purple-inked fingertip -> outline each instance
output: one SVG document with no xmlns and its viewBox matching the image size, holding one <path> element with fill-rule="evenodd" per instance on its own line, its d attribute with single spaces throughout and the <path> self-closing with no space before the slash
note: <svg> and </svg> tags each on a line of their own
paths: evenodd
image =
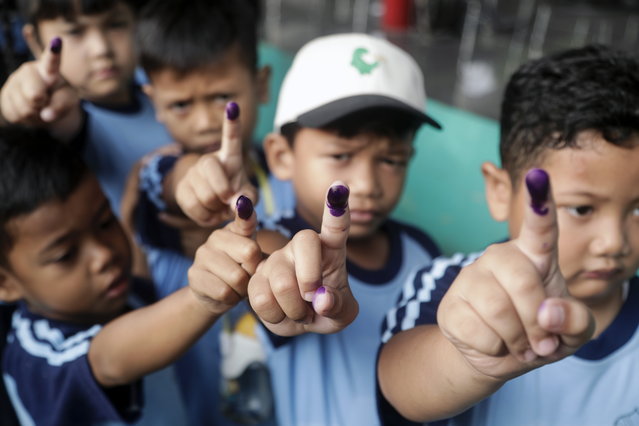
<svg viewBox="0 0 639 426">
<path fill-rule="evenodd" d="M 60 37 L 55 37 L 51 40 L 50 45 L 50 49 L 52 53 L 58 54 L 61 52 L 62 46 L 62 41 Z"/>
<path fill-rule="evenodd" d="M 548 214 L 548 208 L 546 204 L 548 200 L 549 190 L 549 176 L 544 170 L 536 168 L 529 171 L 526 175 L 525 180 L 527 188 L 531 197 L 531 207 L 535 213 L 542 216 Z"/>
<path fill-rule="evenodd" d="M 248 197 L 241 195 L 236 202 L 236 210 L 239 217 L 244 220 L 248 220 L 251 216 L 253 212 L 253 206 L 252 202 Z"/>
<path fill-rule="evenodd" d="M 313 296 L 312 302 L 314 309 L 316 309 L 316 305 L 319 297 L 324 296 L 322 295 L 326 294 L 326 289 L 324 286 L 320 286 L 315 292 Z"/>
<path fill-rule="evenodd" d="M 229 102 L 226 106 L 226 115 L 228 119 L 233 121 L 237 119 L 239 117 L 240 113 L 239 105 L 237 103 L 233 102 Z"/>
<path fill-rule="evenodd" d="M 349 188 L 343 185 L 336 185 L 329 188 L 327 196 L 327 205 L 331 214 L 336 217 L 342 216 L 345 212 L 347 205 L 348 207 Z"/>
</svg>

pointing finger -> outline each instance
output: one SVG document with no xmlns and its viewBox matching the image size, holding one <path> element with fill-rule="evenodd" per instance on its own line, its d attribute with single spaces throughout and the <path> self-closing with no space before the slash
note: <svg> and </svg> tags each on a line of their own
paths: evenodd
<svg viewBox="0 0 639 426">
<path fill-rule="evenodd" d="M 48 86 L 52 86 L 58 81 L 61 58 L 62 40 L 60 37 L 54 37 L 51 41 L 48 49 L 44 51 L 38 62 L 38 70 L 42 78 Z"/>
<path fill-rule="evenodd" d="M 336 251 L 338 255 L 346 250 L 346 246 L 350 225 L 350 212 L 348 206 L 349 189 L 343 182 L 337 181 L 332 184 L 327 193 L 323 215 L 320 236 L 324 247 L 330 251 Z"/>
<path fill-rule="evenodd" d="M 219 156 L 222 162 L 228 162 L 229 160 L 240 161 L 238 164 L 232 164 L 236 167 L 241 168 L 242 150 L 241 126 L 239 118 L 240 114 L 240 110 L 238 104 L 234 102 L 230 102 L 226 105 L 225 114 L 225 119 L 223 125 L 221 146 L 219 152 Z"/>
</svg>

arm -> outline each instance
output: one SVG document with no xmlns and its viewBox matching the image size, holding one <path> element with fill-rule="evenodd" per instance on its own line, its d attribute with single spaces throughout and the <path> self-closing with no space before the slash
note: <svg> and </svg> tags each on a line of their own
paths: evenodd
<svg viewBox="0 0 639 426">
<path fill-rule="evenodd" d="M 214 233 L 198 251 L 193 265 L 189 271 L 189 286 L 180 290 L 152 305 L 127 313 L 106 324 L 93 340 L 89 352 L 89 361 L 97 381 L 104 386 L 112 386 L 129 383 L 170 364 L 195 342 L 216 320 L 246 296 L 249 275 L 254 271 L 262 257 L 257 245 L 251 250 L 242 245 L 236 247 L 233 240 L 229 240 L 227 233 L 244 239 L 253 234 L 256 224 L 251 201 L 244 197 L 242 203 L 238 203 L 238 217 L 228 225 L 224 232 Z M 229 256 L 239 256 L 240 261 L 230 263 Z"/>
<path fill-rule="evenodd" d="M 533 369 L 568 356 L 589 340 L 594 330 L 594 321 L 588 309 L 581 303 L 569 297 L 557 260 L 557 223 L 547 175 L 538 169 L 527 176 L 530 208 L 526 209 L 523 226 L 517 239 L 490 247 L 477 261 L 463 269 L 442 300 L 437 313 L 438 326 L 424 326 L 397 334 L 382 349 L 378 366 L 379 383 L 383 394 L 402 415 L 418 421 L 427 421 L 458 414 L 495 391 L 506 381 Z"/>
<path fill-rule="evenodd" d="M 0 110 L 1 122 L 5 125 L 10 123 L 34 126 L 44 126 L 57 138 L 64 142 L 71 141 L 80 131 L 85 118 L 82 112 L 79 98 L 73 89 L 64 81 L 59 72 L 61 51 L 62 46 L 60 38 L 54 38 L 49 46 L 37 60 L 24 63 L 8 77 L 0 92 Z"/>
</svg>

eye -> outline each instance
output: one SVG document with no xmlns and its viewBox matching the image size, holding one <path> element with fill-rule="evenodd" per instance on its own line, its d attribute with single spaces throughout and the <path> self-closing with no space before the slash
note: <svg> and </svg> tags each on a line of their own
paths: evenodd
<svg viewBox="0 0 639 426">
<path fill-rule="evenodd" d="M 402 157 L 385 157 L 381 159 L 381 162 L 390 166 L 400 168 L 406 167 L 408 164 L 408 160 Z"/>
<path fill-rule="evenodd" d="M 108 22 L 107 27 L 113 29 L 124 29 L 129 27 L 129 21 L 125 20 L 115 20 Z"/>
<path fill-rule="evenodd" d="M 169 109 L 174 113 L 179 115 L 186 114 L 188 111 L 191 104 L 191 102 L 189 101 L 177 101 L 175 102 L 174 102 L 169 105 Z"/>
<path fill-rule="evenodd" d="M 111 211 L 110 213 L 101 220 L 98 224 L 99 228 L 103 230 L 109 229 L 117 223 L 117 220 L 115 216 Z"/>
<path fill-rule="evenodd" d="M 637 207 L 635 207 L 632 212 L 633 216 L 639 217 L 639 206 Z"/>
<path fill-rule="evenodd" d="M 578 217 L 584 217 L 592 213 L 594 210 L 592 206 L 588 206 L 584 205 L 585 206 L 581 206 L 567 207 L 567 211 L 573 216 Z"/>
<path fill-rule="evenodd" d="M 233 95 L 229 93 L 217 93 L 219 94 L 215 94 L 212 98 L 214 103 L 219 104 L 225 105 L 230 101 L 234 99 L 234 95 Z"/>
<path fill-rule="evenodd" d="M 330 157 L 334 160 L 339 162 L 343 162 L 347 161 L 352 158 L 352 154 L 348 153 L 333 153 L 335 154 L 330 154 Z"/>
<path fill-rule="evenodd" d="M 76 246 L 70 246 L 57 255 L 50 259 L 47 263 L 58 264 L 63 264 L 72 262 L 75 258 L 78 251 Z"/>
<path fill-rule="evenodd" d="M 67 28 L 64 32 L 65 35 L 72 37 L 78 37 L 82 35 L 84 31 L 84 28 L 79 26 L 72 26 Z"/>
</svg>

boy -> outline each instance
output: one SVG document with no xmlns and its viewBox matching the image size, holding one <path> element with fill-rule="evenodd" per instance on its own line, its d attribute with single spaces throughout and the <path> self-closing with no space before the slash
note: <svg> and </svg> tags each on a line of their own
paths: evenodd
<svg viewBox="0 0 639 426">
<path fill-rule="evenodd" d="M 189 274 L 189 286 L 154 304 L 134 310 L 129 308 L 128 295 L 132 289 L 141 283 L 131 278 L 131 249 L 127 238 L 94 176 L 80 158 L 65 145 L 56 142 L 45 131 L 9 126 L 0 129 L 0 278 L 0 302 L 17 304 L 3 355 L 2 371 L 4 382 L 22 424 L 54 425 L 89 424 L 137 420 L 141 410 L 140 378 L 169 364 L 191 345 L 225 312 L 234 306 L 246 292 L 248 275 L 229 288 L 214 238 L 200 248 Z M 241 235 L 250 236 L 257 220 L 247 197 L 239 197 L 237 203 L 238 218 L 228 228 Z M 255 249 L 250 256 L 254 265 L 262 256 Z M 250 273 L 254 272 L 247 261 L 243 266 Z"/>
<path fill-rule="evenodd" d="M 241 193 L 256 201 L 256 185 L 264 193 L 292 198 L 292 191 L 280 185 L 276 190 L 267 183 L 264 161 L 254 148 L 252 139 L 259 105 L 268 99 L 269 67 L 258 68 L 258 9 L 253 0 L 225 0 L 212 2 L 207 0 L 181 1 L 151 0 L 142 9 L 137 22 L 139 61 L 149 80 L 144 89 L 154 104 L 158 120 L 164 124 L 175 142 L 146 156 L 132 173 L 129 185 L 137 199 L 123 212 L 146 251 L 150 271 L 161 297 L 170 294 L 183 286 L 195 250 L 213 229 L 233 216 L 228 202 Z M 217 424 L 225 420 L 215 408 L 220 401 L 220 364 L 240 355 L 246 363 L 232 373 L 224 372 L 227 379 L 258 380 L 257 385 L 239 385 L 240 392 L 224 389 L 226 414 L 240 421 L 266 420 L 272 413 L 270 387 L 261 349 L 256 338 L 244 335 L 241 340 L 250 347 L 237 349 L 221 359 L 219 341 L 223 326 L 221 322 L 175 365 L 186 401 L 193 416 L 193 423 Z M 180 226 L 180 231 L 166 224 L 186 221 L 176 200 L 176 188 L 186 175 L 210 182 L 214 191 L 212 216 L 192 227 Z M 224 339 L 237 339 L 234 333 L 226 333 L 236 320 L 249 330 L 252 317 L 244 315 L 240 305 L 225 321 Z"/>
<path fill-rule="evenodd" d="M 44 126 L 60 139 L 70 141 L 82 151 L 86 161 L 99 180 L 114 209 L 119 212 L 120 201 L 127 177 L 133 164 L 146 153 L 167 143 L 170 139 L 163 127 L 155 120 L 153 108 L 147 97 L 142 93 L 134 75 L 136 64 L 134 41 L 135 10 L 132 2 L 125 0 L 90 0 L 84 1 L 27 0 L 19 2 L 24 23 L 23 33 L 32 53 L 37 59 L 23 64 L 6 81 L 0 94 L 1 115 L 7 122 Z"/>
<path fill-rule="evenodd" d="M 416 272 L 406 285 L 403 297 L 387 316 L 378 366 L 382 413 L 388 424 L 409 423 L 403 417 L 422 422 L 453 416 L 449 424 L 580 424 L 589 425 L 634 423 L 637 414 L 639 389 L 634 378 L 638 366 L 639 283 L 636 274 L 639 263 L 639 110 L 639 61 L 634 57 L 598 45 L 564 52 L 526 63 L 512 76 L 505 92 L 502 108 L 500 149 L 502 169 L 488 162 L 482 166 L 490 212 L 496 220 L 508 220 L 511 241 L 489 247 L 484 254 L 436 259 L 431 266 Z"/>
<path fill-rule="evenodd" d="M 341 323 L 330 322 L 318 331 L 331 335 L 311 333 L 293 338 L 272 338 L 268 357 L 273 379 L 278 423 L 282 425 L 318 424 L 327 425 L 379 424 L 375 409 L 375 353 L 382 316 L 399 293 L 401 284 L 415 264 L 429 263 L 439 252 L 432 240 L 417 229 L 388 218 L 401 195 L 408 165 L 414 149 L 412 143 L 416 131 L 424 122 L 439 128 L 437 123 L 423 112 L 426 100 L 421 69 L 408 54 L 385 40 L 362 34 L 340 34 L 314 39 L 298 52 L 284 80 L 278 101 L 274 130 L 264 142 L 269 168 L 278 179 L 292 181 L 297 201 L 295 212 L 267 225 L 290 236 L 303 229 L 320 229 L 325 188 L 335 179 L 343 182 L 351 189 L 348 201 L 351 224 L 347 245 L 347 266 L 351 290 L 359 305 L 359 315 L 348 328 L 344 328 L 351 318 Z M 249 298 L 252 307 L 270 331 L 281 336 L 291 336 L 307 332 L 317 313 L 307 303 L 333 297 L 333 293 L 318 283 L 303 280 L 299 283 L 275 272 L 276 281 L 263 276 L 271 269 L 264 268 L 249 283 Z"/>
</svg>

